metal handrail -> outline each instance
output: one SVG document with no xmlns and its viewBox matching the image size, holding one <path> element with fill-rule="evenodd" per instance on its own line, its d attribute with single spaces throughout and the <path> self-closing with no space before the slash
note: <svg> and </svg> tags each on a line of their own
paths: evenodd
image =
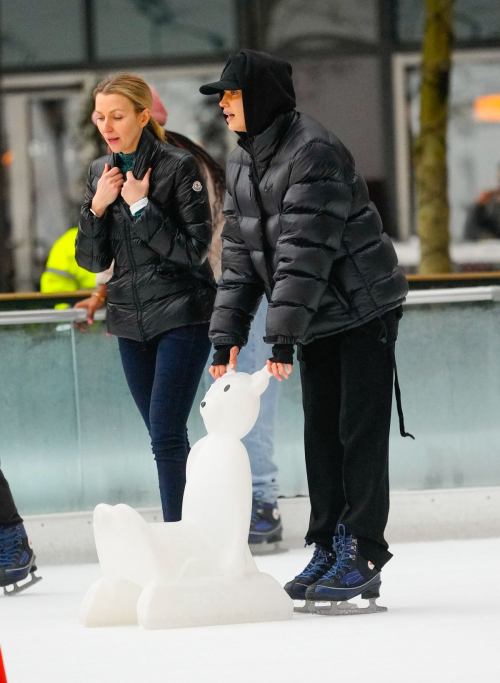
<svg viewBox="0 0 500 683">
<path fill-rule="evenodd" d="M 500 286 L 481 286 L 479 287 L 420 290 L 408 292 L 406 305 L 423 305 L 487 301 L 500 302 Z M 68 308 L 70 309 L 49 309 L 0 312 L 0 326 L 7 325 L 39 324 L 46 323 L 62 323 L 85 322 L 87 315 L 86 309 Z M 105 308 L 97 310 L 94 318 L 99 321 L 105 320 Z"/>
<path fill-rule="evenodd" d="M 500 286 L 491 285 L 493 286 L 484 286 L 460 288 L 434 289 L 410 291 L 407 296 L 406 304 L 413 305 L 451 303 L 473 302 L 478 301 L 500 301 Z"/>
<path fill-rule="evenodd" d="M 42 324 L 45 323 L 62 323 L 85 322 L 87 318 L 87 311 L 83 309 L 68 308 L 70 309 L 46 309 L 34 310 L 8 311 L 0 312 L 0 326 L 7 325 Z M 106 319 L 105 308 L 97 310 L 93 319 L 101 321 Z"/>
</svg>

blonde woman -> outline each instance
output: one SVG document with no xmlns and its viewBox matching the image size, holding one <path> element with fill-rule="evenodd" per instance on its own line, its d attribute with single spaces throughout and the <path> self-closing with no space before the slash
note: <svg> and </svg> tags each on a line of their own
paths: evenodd
<svg viewBox="0 0 500 683">
<path fill-rule="evenodd" d="M 96 123 L 111 153 L 94 161 L 90 167 L 77 240 L 76 258 L 79 265 L 92 272 L 103 272 L 114 262 L 113 276 L 107 283 L 107 331 L 117 336 L 124 371 L 132 395 L 148 429 L 158 470 L 161 501 L 165 521 L 178 521 L 181 517 L 186 461 L 188 454 L 187 420 L 209 352 L 208 327 L 217 287 L 207 258 L 212 236 L 210 207 L 204 180 L 194 158 L 187 150 L 165 143 L 165 132 L 152 115 L 152 93 L 146 82 L 134 74 L 121 73 L 104 79 L 95 90 Z"/>
</svg>

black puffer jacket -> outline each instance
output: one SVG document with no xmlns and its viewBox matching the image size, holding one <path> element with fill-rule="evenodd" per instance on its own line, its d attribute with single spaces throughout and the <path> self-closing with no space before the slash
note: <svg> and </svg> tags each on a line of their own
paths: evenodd
<svg viewBox="0 0 500 683">
<path fill-rule="evenodd" d="M 211 321 L 210 338 L 215 345 L 245 345 L 250 325 L 264 292 L 269 302 L 265 342 L 272 344 L 302 344 L 358 326 L 400 305 L 407 294 L 408 286 L 390 239 L 384 232 L 378 212 L 369 199 L 366 183 L 356 171 L 351 154 L 337 138 L 314 119 L 293 109 L 294 99 L 290 65 L 269 55 L 244 50 L 230 59 L 241 85 L 247 130 L 256 130 L 252 102 L 258 98 L 264 112 L 268 101 L 278 111 L 276 82 L 282 83 L 284 106 L 291 110 L 279 113 L 264 131 L 250 137 L 241 133 L 238 148 L 231 154 L 227 168 L 227 194 L 224 214 L 222 276 Z M 260 120 L 266 121 L 260 110 Z"/>
<path fill-rule="evenodd" d="M 112 167 L 119 165 L 113 153 L 91 163 L 76 245 L 76 260 L 80 266 L 92 272 L 104 271 L 115 260 L 114 273 L 107 285 L 107 320 L 109 333 L 139 341 L 149 339 L 164 331 L 186 325 L 208 322 L 212 312 L 216 289 L 211 267 L 206 259 L 211 241 L 211 215 L 205 184 L 192 155 L 186 151 L 161 142 L 145 128 L 139 141 L 133 173 L 140 180 L 151 166 L 149 202 L 139 217 L 132 217 L 129 208 L 120 195 L 101 217 L 94 216 L 89 209 L 106 162 Z"/>
</svg>

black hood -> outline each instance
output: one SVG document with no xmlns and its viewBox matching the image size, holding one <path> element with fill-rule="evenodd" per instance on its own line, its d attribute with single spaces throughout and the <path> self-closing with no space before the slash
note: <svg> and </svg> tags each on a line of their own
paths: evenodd
<svg viewBox="0 0 500 683">
<path fill-rule="evenodd" d="M 259 134 L 271 125 L 278 115 L 288 112 L 294 109 L 296 105 L 295 94 L 292 79 L 292 66 L 288 62 L 267 53 L 246 49 L 231 55 L 223 71 L 220 83 L 224 82 L 225 74 L 230 74 L 232 78 L 236 78 L 242 92 L 246 126 L 248 138 Z M 244 133 L 240 137 L 246 137 Z"/>
</svg>

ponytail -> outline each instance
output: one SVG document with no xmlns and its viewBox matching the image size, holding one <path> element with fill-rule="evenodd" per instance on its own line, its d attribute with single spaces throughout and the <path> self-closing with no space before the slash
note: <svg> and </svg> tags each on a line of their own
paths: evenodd
<svg viewBox="0 0 500 683">
<path fill-rule="evenodd" d="M 146 127 L 154 136 L 162 142 L 166 142 L 166 137 L 164 128 L 157 122 L 155 118 L 151 115 Z"/>
</svg>

